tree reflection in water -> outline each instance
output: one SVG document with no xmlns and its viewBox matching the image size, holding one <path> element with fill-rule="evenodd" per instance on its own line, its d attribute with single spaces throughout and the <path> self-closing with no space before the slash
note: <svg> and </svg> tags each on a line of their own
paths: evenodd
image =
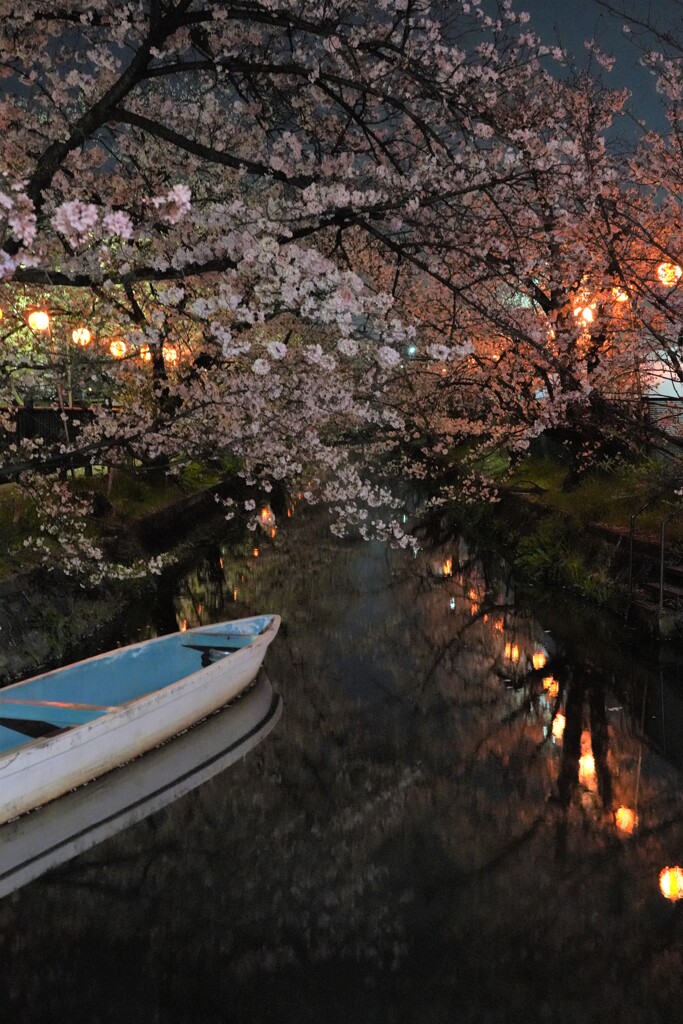
<svg viewBox="0 0 683 1024">
<path fill-rule="evenodd" d="M 680 1013 L 682 914 L 658 892 L 659 871 L 682 857 L 683 839 L 680 774 L 641 742 L 647 664 L 638 666 L 633 689 L 623 673 L 604 683 L 618 649 L 579 660 L 518 606 L 506 576 L 485 571 L 460 544 L 424 555 L 335 540 L 311 517 L 296 517 L 273 539 L 259 536 L 259 557 L 215 548 L 187 577 L 174 599 L 178 626 L 263 610 L 280 612 L 286 625 L 268 654 L 268 674 L 285 699 L 281 726 L 242 764 L 154 818 L 0 904 L 0 951 L 5 969 L 4 1000 L 14 1020 L 75 1015 L 92 1020 L 317 1021 L 359 1020 L 491 1022 L 604 1020 L 672 1022 Z M 615 811 L 637 805 L 638 825 L 630 835 L 616 824 Z"/>
</svg>

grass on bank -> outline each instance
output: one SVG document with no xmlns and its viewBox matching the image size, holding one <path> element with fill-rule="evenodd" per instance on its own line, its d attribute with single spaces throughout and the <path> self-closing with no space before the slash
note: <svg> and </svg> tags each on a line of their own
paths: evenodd
<svg viewBox="0 0 683 1024">
<path fill-rule="evenodd" d="M 103 469 L 88 476 L 81 470 L 76 471 L 72 481 L 76 493 L 93 496 L 94 508 L 100 510 L 88 523 L 88 532 L 94 542 L 98 541 L 104 532 L 125 528 L 133 522 L 172 505 L 185 497 L 216 485 L 223 477 L 221 470 L 190 464 L 176 476 L 140 471 L 139 467 L 118 468 L 112 473 Z M 37 511 L 23 491 L 14 483 L 0 484 L 0 579 L 17 570 L 33 567 L 39 560 L 26 541 L 40 532 L 40 518 Z"/>
<path fill-rule="evenodd" d="M 644 457 L 639 460 L 605 459 L 577 474 L 562 455 L 532 453 L 510 469 L 509 462 L 498 457 L 479 469 L 497 484 L 501 501 L 487 510 L 466 512 L 461 521 L 461 528 L 470 532 L 473 545 L 481 544 L 500 554 L 513 568 L 518 586 L 570 590 L 586 602 L 622 610 L 629 587 L 629 534 L 632 515 L 641 512 L 634 520 L 634 539 L 659 544 L 664 520 L 667 564 L 683 564 L 683 500 L 675 492 L 681 481 L 680 466 L 671 461 Z"/>
<path fill-rule="evenodd" d="M 571 486 L 566 486 L 570 476 L 568 467 L 549 458 L 530 456 L 517 466 L 502 486 L 506 490 L 524 494 L 527 501 L 560 515 L 580 528 L 593 524 L 606 526 L 617 532 L 629 532 L 632 515 L 637 537 L 659 540 L 662 522 L 666 518 L 666 535 L 671 544 L 683 544 L 683 500 L 675 494 L 676 485 L 667 464 L 648 458 L 636 463 L 605 462 L 587 471 Z"/>
</svg>

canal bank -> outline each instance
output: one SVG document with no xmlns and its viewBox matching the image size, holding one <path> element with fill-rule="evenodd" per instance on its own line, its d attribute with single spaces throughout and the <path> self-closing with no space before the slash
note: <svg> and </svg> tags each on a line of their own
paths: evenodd
<svg viewBox="0 0 683 1024">
<path fill-rule="evenodd" d="M 228 526 L 216 500 L 236 489 L 232 483 L 224 483 L 197 493 L 180 495 L 160 508 L 133 518 L 127 523 L 104 523 L 101 530 L 108 557 L 131 562 L 164 553 L 166 566 L 158 573 L 131 579 L 108 579 L 96 585 L 44 565 L 24 567 L 4 576 L 0 581 L 0 683 L 7 683 L 70 660 L 77 660 L 116 644 L 123 623 L 136 620 L 138 608 L 156 607 L 195 558 L 197 549 L 217 535 L 229 537 L 236 544 L 243 532 L 242 525 Z M 164 621 L 157 622 L 161 631 L 177 628 L 177 624 Z"/>
</svg>

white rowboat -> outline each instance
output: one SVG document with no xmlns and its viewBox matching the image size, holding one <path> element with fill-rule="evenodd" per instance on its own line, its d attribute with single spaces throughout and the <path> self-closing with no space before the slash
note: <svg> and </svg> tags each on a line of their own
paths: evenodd
<svg viewBox="0 0 683 1024">
<path fill-rule="evenodd" d="M 176 633 L 140 642 L 13 684 L 0 690 L 0 823 L 6 822 L 106 773 L 185 730 L 241 693 L 256 677 L 268 647 L 280 625 L 279 615 L 261 615 Z"/>
<path fill-rule="evenodd" d="M 160 810 L 241 760 L 271 732 L 282 716 L 282 701 L 261 668 L 254 682 L 243 695 L 182 734 L 124 765 L 38 809 L 0 826 L 0 899 Z"/>
</svg>

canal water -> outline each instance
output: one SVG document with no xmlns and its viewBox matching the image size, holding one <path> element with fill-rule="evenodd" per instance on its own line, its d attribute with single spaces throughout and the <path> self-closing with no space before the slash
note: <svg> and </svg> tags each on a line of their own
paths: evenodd
<svg viewBox="0 0 683 1024">
<path fill-rule="evenodd" d="M 170 629 L 258 612 L 279 612 L 284 624 L 266 659 L 267 675 L 284 704 L 279 723 L 241 759 L 193 791 L 0 901 L 0 1008 L 6 1021 L 171 1022 L 418 1022 L 427 1024 L 505 1024 L 522 1021 L 676 1024 L 683 1019 L 683 902 L 664 898 L 659 883 L 663 868 L 683 864 L 683 691 L 677 654 L 642 649 L 617 623 L 575 617 L 561 596 L 532 614 L 516 594 L 502 567 L 482 564 L 458 541 L 424 553 L 335 539 L 316 516 L 296 516 L 272 537 L 260 531 L 239 552 L 217 541 L 171 589 L 162 590 L 156 607 L 138 611 L 120 642 Z"/>
</svg>

